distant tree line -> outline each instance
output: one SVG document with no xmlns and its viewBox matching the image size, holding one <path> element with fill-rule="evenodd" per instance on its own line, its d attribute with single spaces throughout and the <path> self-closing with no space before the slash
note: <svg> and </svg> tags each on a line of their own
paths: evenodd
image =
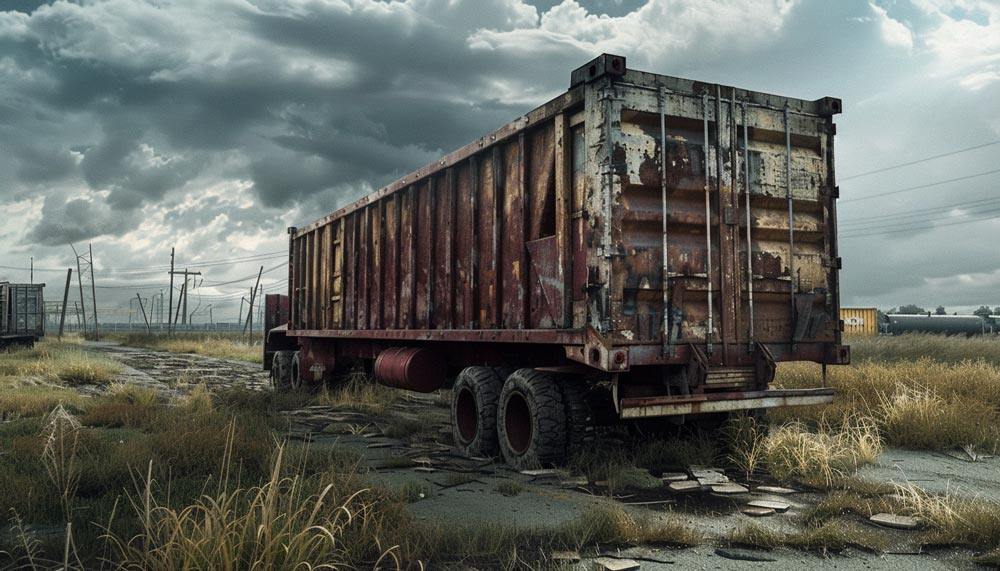
<svg viewBox="0 0 1000 571">
<path fill-rule="evenodd" d="M 886 315 L 948 315 L 946 308 L 942 305 L 937 306 L 932 312 L 920 306 L 913 304 L 908 304 L 897 307 L 894 307 L 884 312 L 879 311 L 879 313 Z M 993 308 L 986 306 L 981 306 L 973 312 L 974 315 L 983 316 L 1000 315 L 1000 305 Z M 952 314 L 957 315 L 957 312 Z"/>
</svg>

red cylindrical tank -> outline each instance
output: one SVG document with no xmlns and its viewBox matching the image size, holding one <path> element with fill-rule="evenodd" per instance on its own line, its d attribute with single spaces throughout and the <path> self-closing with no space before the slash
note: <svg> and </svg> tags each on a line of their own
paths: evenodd
<svg viewBox="0 0 1000 571">
<path fill-rule="evenodd" d="M 402 347 L 394 347 L 381 351 L 376 360 L 374 370 L 375 376 L 378 381 L 387 386 L 419 392 L 432 392 L 442 387 L 446 381 L 447 367 L 444 359 L 438 351 L 426 348 Z"/>
</svg>

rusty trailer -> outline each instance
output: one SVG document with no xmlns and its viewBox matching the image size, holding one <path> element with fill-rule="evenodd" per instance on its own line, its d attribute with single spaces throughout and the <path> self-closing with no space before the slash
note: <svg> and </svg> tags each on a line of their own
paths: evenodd
<svg viewBox="0 0 1000 571">
<path fill-rule="evenodd" d="M 280 386 L 328 382 L 349 367 L 364 363 L 384 384 L 418 390 L 435 390 L 452 382 L 456 443 L 472 454 L 500 452 L 515 466 L 557 461 L 594 420 L 720 414 L 735 410 L 830 402 L 830 390 L 770 392 L 777 361 L 848 364 L 849 348 L 841 344 L 833 116 L 842 111 L 839 99 L 803 100 L 627 69 L 625 58 L 606 54 L 572 72 L 570 90 L 492 133 L 387 186 L 304 227 L 289 229 L 289 288 L 286 312 L 269 313 L 266 366 Z"/>
</svg>

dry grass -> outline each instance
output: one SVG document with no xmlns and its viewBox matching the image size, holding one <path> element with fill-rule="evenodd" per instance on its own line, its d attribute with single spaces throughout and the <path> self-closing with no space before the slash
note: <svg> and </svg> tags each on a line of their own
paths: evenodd
<svg viewBox="0 0 1000 571">
<path fill-rule="evenodd" d="M 255 335 L 244 336 L 237 333 L 186 333 L 162 334 L 128 333 L 127 334 L 111 333 L 105 335 L 106 339 L 115 341 L 127 346 L 140 347 L 169 352 L 195 354 L 225 359 L 262 363 L 263 359 L 262 339 Z"/>
<path fill-rule="evenodd" d="M 972 445 L 982 450 L 994 452 L 1000 451 L 1000 373 L 1000 342 L 992 338 L 961 338 L 924 335 L 907 335 L 895 338 L 848 339 L 854 348 L 854 364 L 846 367 L 830 367 L 829 383 L 839 393 L 836 402 L 825 406 L 776 409 L 769 412 L 769 417 L 779 423 L 796 420 L 814 425 L 823 422 L 841 422 L 846 418 L 867 417 L 875 420 L 880 434 L 887 445 L 907 448 L 940 450 Z M 789 388 L 818 386 L 820 382 L 819 366 L 803 363 L 790 363 L 780 365 L 776 385 Z M 902 360 L 889 350 L 913 357 L 912 361 Z"/>
<path fill-rule="evenodd" d="M 874 461 L 882 451 L 881 439 L 874 422 L 863 418 L 850 418 L 837 425 L 825 421 L 814 427 L 794 421 L 772 427 L 752 416 L 739 415 L 729 420 L 723 430 L 730 448 L 727 458 L 749 481 L 756 473 L 765 472 L 782 481 L 794 480 L 815 487 L 829 487 L 853 475 L 860 466 Z"/>
<path fill-rule="evenodd" d="M 729 543 L 734 545 L 768 549 L 784 547 L 810 551 L 829 552 L 839 552 L 849 547 L 853 547 L 875 552 L 884 550 L 889 543 L 885 537 L 854 523 L 839 521 L 832 521 L 815 526 L 810 526 L 800 532 L 788 533 L 776 531 L 754 524 L 733 530 L 728 539 Z"/>
<path fill-rule="evenodd" d="M 912 515 L 926 525 L 927 529 L 922 538 L 924 544 L 943 545 L 961 545 L 992 550 L 996 552 L 1000 551 L 1000 503 L 982 498 L 932 494 L 910 484 L 897 486 L 897 493 L 905 511 Z"/>
<path fill-rule="evenodd" d="M 109 537 L 114 560 L 119 569 L 167 570 L 182 569 L 258 569 L 293 570 L 312 567 L 321 562 L 332 563 L 335 568 L 402 568 L 398 545 L 380 541 L 381 534 L 392 528 L 387 513 L 378 507 L 383 498 L 370 489 L 355 489 L 356 483 L 328 476 L 312 483 L 300 477 L 282 477 L 282 451 L 279 447 L 268 478 L 262 485 L 233 489 L 225 487 L 186 506 L 174 508 L 155 498 L 153 478 L 150 471 L 139 494 L 130 497 L 130 504 L 143 523 L 141 531 L 130 537 L 123 537 L 110 530 Z"/>
<path fill-rule="evenodd" d="M 103 385 L 111 383 L 121 371 L 121 367 L 113 360 L 104 356 L 88 352 L 80 348 L 77 342 L 63 342 L 46 340 L 39 343 L 32 349 L 16 348 L 0 353 L 0 387 L 17 387 L 41 384 L 70 385 L 90 384 Z"/>
<path fill-rule="evenodd" d="M 804 424 L 790 423 L 774 428 L 764 439 L 762 457 L 768 473 L 780 480 L 797 480 L 813 486 L 829 486 L 838 480 L 854 474 L 859 466 L 875 461 L 882 450 L 881 440 L 875 427 L 869 420 L 847 420 L 840 426 L 821 425 L 817 431 L 811 431 Z"/>
<path fill-rule="evenodd" d="M 399 398 L 399 390 L 387 387 L 376 382 L 363 373 L 359 372 L 354 372 L 346 376 L 343 381 L 333 388 L 324 387 L 317 399 L 318 404 L 339 408 L 361 411 L 375 415 L 381 415 L 385 413 L 387 405 Z"/>
</svg>

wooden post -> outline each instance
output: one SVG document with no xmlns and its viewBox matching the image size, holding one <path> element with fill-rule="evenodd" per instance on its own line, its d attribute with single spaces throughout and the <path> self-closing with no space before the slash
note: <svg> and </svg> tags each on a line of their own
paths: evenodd
<svg viewBox="0 0 1000 571">
<path fill-rule="evenodd" d="M 173 321 L 172 317 L 173 311 L 173 296 L 174 280 L 173 282 L 174 274 L 174 263 L 175 251 L 173 247 L 171 249 L 170 283 L 169 294 L 169 303 L 167 315 L 168 319 L 168 333 L 172 332 Z"/>
<path fill-rule="evenodd" d="M 180 297 L 178 301 L 177 312 L 174 316 L 173 323 L 176 325 L 181 309 L 181 300 L 185 299 L 186 293 L 187 280 L 185 277 L 185 281 L 183 285 L 180 293 Z"/>
<path fill-rule="evenodd" d="M 249 329 L 252 335 L 253 317 L 253 313 L 254 303 L 256 299 L 256 292 L 259 285 L 263 270 L 263 266 L 262 264 L 254 287 L 251 291 L 251 294 L 249 302 L 249 309 L 248 311 L 247 322 L 244 328 L 244 334 Z"/>
<path fill-rule="evenodd" d="M 68 302 L 69 291 L 71 286 L 71 281 L 72 269 L 68 268 L 61 313 L 58 337 L 60 340 L 63 334 L 66 314 L 66 309 Z"/>
</svg>

